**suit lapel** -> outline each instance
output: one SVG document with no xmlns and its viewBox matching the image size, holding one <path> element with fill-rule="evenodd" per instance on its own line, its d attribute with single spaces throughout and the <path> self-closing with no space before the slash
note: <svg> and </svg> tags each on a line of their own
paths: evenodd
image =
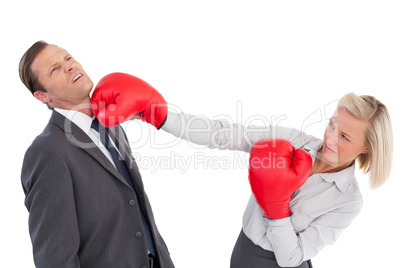
<svg viewBox="0 0 402 268">
<path fill-rule="evenodd" d="M 90 139 L 88 135 L 82 131 L 79 127 L 70 120 L 65 117 L 54 110 L 49 121 L 54 124 L 61 128 L 65 133 L 67 139 L 75 146 L 80 148 L 86 152 L 99 162 L 101 166 L 105 168 L 109 172 L 126 185 L 131 188 L 110 161 L 103 153 L 94 142 Z"/>
</svg>

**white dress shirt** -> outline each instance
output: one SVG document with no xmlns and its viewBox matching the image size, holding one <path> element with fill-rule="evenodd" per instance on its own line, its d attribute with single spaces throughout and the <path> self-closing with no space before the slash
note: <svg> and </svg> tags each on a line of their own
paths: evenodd
<svg viewBox="0 0 402 268">
<path fill-rule="evenodd" d="M 291 216 L 277 220 L 270 220 L 263 217 L 263 213 L 252 194 L 243 216 L 243 230 L 246 236 L 255 244 L 266 250 L 273 251 L 280 266 L 294 267 L 314 257 L 324 246 L 335 242 L 343 229 L 349 225 L 361 210 L 363 203 L 357 182 L 354 175 L 355 165 L 354 162 L 351 166 L 335 173 L 326 173 L 314 174 L 308 178 L 305 184 L 292 195 L 292 199 L 289 206 L 292 212 Z M 252 126 L 246 128 L 240 124 L 231 124 L 224 120 L 210 120 L 204 117 L 169 112 L 167 119 L 162 129 L 180 138 L 212 148 L 235 150 L 249 152 L 253 144 L 259 140 L 277 138 L 286 139 L 292 142 L 296 148 L 303 148 L 309 153 L 315 162 L 316 154 L 322 146 L 323 141 L 295 129 L 277 126 L 260 127 Z"/>
<path fill-rule="evenodd" d="M 99 148 L 106 157 L 110 160 L 112 164 L 116 167 L 114 163 L 113 159 L 107 149 L 101 141 L 99 132 L 91 128 L 92 120 L 93 122 L 94 117 L 90 117 L 87 115 L 81 112 L 70 110 L 65 110 L 57 108 L 54 108 L 54 110 L 62 115 L 71 121 L 79 127 L 83 132 L 87 134 L 90 138 Z M 118 152 L 120 153 L 119 151 L 112 140 L 110 139 L 111 142 Z"/>
</svg>

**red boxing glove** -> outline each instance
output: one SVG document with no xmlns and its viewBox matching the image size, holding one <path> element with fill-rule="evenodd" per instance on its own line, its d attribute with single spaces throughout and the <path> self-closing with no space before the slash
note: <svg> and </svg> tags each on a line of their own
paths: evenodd
<svg viewBox="0 0 402 268">
<path fill-rule="evenodd" d="M 289 208 L 289 204 L 291 200 L 291 195 L 304 184 L 311 172 L 312 166 L 312 160 L 309 154 L 305 151 L 301 149 L 296 150 L 291 142 L 283 139 L 277 139 L 275 140 L 262 140 L 254 144 L 250 152 L 249 167 L 249 180 L 251 188 L 256 200 L 260 207 L 264 212 L 264 217 L 271 219 L 280 219 L 288 216 L 292 213 Z"/>
<path fill-rule="evenodd" d="M 146 82 L 134 76 L 123 73 L 111 73 L 102 78 L 96 86 L 91 99 L 91 106 L 93 114 L 99 121 L 103 125 L 107 127 L 112 127 L 120 124 L 137 116 L 138 118 L 151 124 L 158 129 L 161 128 L 167 117 L 167 104 L 165 100 L 159 92 Z"/>
</svg>

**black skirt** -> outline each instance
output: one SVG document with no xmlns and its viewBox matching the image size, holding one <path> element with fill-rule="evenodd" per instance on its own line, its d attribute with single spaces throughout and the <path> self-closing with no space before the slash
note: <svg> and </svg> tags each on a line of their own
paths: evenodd
<svg viewBox="0 0 402 268">
<path fill-rule="evenodd" d="M 279 266 L 276 260 L 274 253 L 270 251 L 264 249 L 256 245 L 246 236 L 242 230 L 239 236 L 232 253 L 231 259 L 230 268 L 284 268 Z M 304 262 L 295 268 L 311 268 L 313 267 L 310 260 Z"/>
</svg>

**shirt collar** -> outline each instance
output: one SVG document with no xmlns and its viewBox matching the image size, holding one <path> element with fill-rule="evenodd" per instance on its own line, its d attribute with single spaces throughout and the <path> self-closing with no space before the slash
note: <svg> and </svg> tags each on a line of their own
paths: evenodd
<svg viewBox="0 0 402 268">
<path fill-rule="evenodd" d="M 354 172 L 355 174 L 355 163 L 353 162 L 354 163 L 350 166 L 340 171 L 332 173 L 322 173 L 318 174 L 319 176 L 329 183 L 335 183 L 339 190 L 343 193 L 345 193 L 355 177 Z"/>
<path fill-rule="evenodd" d="M 85 114 L 84 113 L 72 110 L 66 110 L 58 108 L 54 108 L 54 110 L 64 116 L 75 124 L 82 130 L 87 134 L 89 134 L 93 118 L 92 116 L 92 118 Z"/>
<path fill-rule="evenodd" d="M 350 166 L 344 169 L 337 172 L 331 173 L 318 173 L 317 175 L 321 177 L 324 180 L 329 183 L 334 183 L 341 192 L 344 193 L 346 192 L 349 186 L 355 177 L 354 172 L 355 174 L 355 162 L 353 162 Z M 317 152 L 321 149 L 322 145 L 322 140 L 321 142 L 307 148 L 302 148 L 304 149 L 309 153 L 312 158 L 314 164 L 317 154 Z"/>
</svg>

